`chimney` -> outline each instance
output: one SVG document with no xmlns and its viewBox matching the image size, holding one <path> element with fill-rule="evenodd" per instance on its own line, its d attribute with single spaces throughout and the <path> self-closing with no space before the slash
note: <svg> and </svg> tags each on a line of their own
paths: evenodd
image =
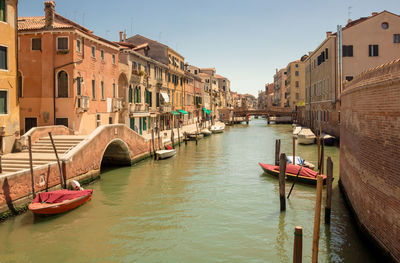
<svg viewBox="0 0 400 263">
<path fill-rule="evenodd" d="M 332 31 L 328 31 L 327 30 L 326 35 L 327 38 L 331 36 L 332 35 Z"/>
<path fill-rule="evenodd" d="M 374 16 L 378 15 L 378 12 L 372 12 L 372 16 Z"/>
<path fill-rule="evenodd" d="M 347 23 L 351 23 L 352 21 L 352 19 L 348 19 Z"/>
<path fill-rule="evenodd" d="M 124 43 L 126 40 L 127 34 L 125 32 L 123 35 Z"/>
<path fill-rule="evenodd" d="M 120 31 L 119 34 L 119 42 L 123 42 L 123 33 L 124 35 L 123 31 Z"/>
<path fill-rule="evenodd" d="M 53 1 L 47 1 L 44 3 L 45 9 L 44 7 L 45 15 L 45 27 L 48 28 L 53 28 L 55 16 L 55 2 Z"/>
</svg>

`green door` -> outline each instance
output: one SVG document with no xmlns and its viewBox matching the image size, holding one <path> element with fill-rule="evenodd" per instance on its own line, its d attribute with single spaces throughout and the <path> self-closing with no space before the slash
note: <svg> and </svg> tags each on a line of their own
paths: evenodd
<svg viewBox="0 0 400 263">
<path fill-rule="evenodd" d="M 130 128 L 133 130 L 135 130 L 135 119 L 134 118 L 130 118 Z"/>
<path fill-rule="evenodd" d="M 139 120 L 139 133 L 142 134 L 142 119 L 144 118 L 140 117 Z"/>
</svg>

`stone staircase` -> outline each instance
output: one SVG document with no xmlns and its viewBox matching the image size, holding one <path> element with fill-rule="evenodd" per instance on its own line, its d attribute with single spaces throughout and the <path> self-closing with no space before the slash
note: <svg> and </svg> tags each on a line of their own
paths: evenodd
<svg viewBox="0 0 400 263">
<path fill-rule="evenodd" d="M 52 145 L 49 137 L 42 137 L 32 145 L 32 151 L 33 167 L 39 166 L 54 162 L 56 161 L 56 159 Z M 7 154 L 3 156 L 1 161 L 2 169 L 2 174 L 17 172 L 23 170 L 30 169 L 29 154 L 28 149 L 26 149 L 19 153 Z M 78 144 L 86 138 L 86 136 L 72 135 L 60 135 L 58 136 L 53 136 L 54 143 L 56 147 L 59 158 L 60 158 L 67 153 Z"/>
</svg>

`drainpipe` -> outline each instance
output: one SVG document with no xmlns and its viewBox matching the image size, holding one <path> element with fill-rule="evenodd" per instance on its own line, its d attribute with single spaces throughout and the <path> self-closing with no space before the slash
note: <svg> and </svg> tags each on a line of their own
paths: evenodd
<svg viewBox="0 0 400 263">
<path fill-rule="evenodd" d="M 85 53 L 84 52 L 85 48 L 84 43 L 84 38 L 82 38 L 82 59 L 78 61 L 74 61 L 64 64 L 60 66 L 54 67 L 53 72 L 53 103 L 54 121 L 54 126 L 56 123 L 56 70 L 72 64 L 78 63 L 82 63 L 83 62 Z M 54 51 L 53 53 L 53 62 L 54 60 Z M 54 39 L 54 34 L 53 36 L 53 41 Z"/>
</svg>

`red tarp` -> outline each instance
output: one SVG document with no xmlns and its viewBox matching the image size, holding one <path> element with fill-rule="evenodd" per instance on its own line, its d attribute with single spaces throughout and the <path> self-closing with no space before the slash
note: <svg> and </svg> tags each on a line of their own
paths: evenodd
<svg viewBox="0 0 400 263">
<path fill-rule="evenodd" d="M 313 178 L 316 178 L 318 174 L 319 173 L 311 169 L 304 167 L 303 167 L 299 175 L 301 176 Z M 298 172 L 300 168 L 298 165 L 286 164 L 286 173 L 297 175 Z M 265 164 L 259 163 L 263 168 L 270 170 L 274 170 L 279 172 L 279 166 Z M 327 176 L 323 175 L 321 175 L 325 178 Z"/>
<path fill-rule="evenodd" d="M 32 203 L 60 203 L 66 200 L 69 200 L 84 196 L 91 195 L 93 191 L 92 189 L 88 189 L 88 190 L 77 191 L 65 190 L 60 190 L 47 192 L 39 193 L 35 198 Z"/>
<path fill-rule="evenodd" d="M 174 148 L 172 147 L 168 145 L 167 145 L 164 147 L 168 150 L 172 150 Z"/>
</svg>

